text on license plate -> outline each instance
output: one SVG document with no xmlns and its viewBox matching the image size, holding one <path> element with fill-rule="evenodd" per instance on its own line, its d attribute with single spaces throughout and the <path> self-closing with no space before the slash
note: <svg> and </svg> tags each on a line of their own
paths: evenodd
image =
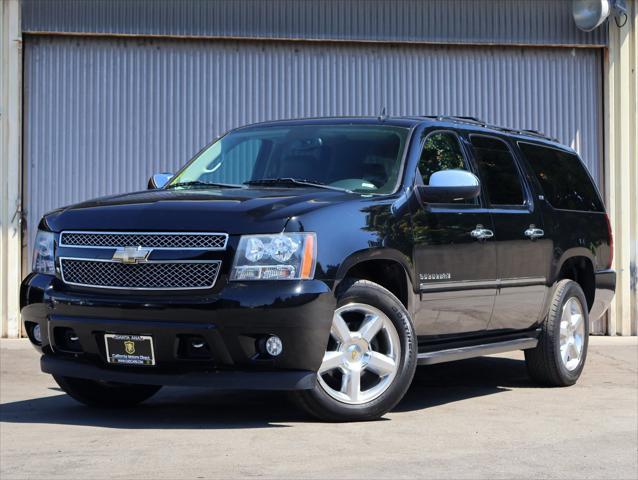
<svg viewBox="0 0 638 480">
<path fill-rule="evenodd" d="M 104 334 L 105 342 L 107 362 L 112 364 L 145 365 L 155 365 L 155 361 L 153 345 L 153 340 L 151 336 L 137 335 L 111 334 Z"/>
</svg>

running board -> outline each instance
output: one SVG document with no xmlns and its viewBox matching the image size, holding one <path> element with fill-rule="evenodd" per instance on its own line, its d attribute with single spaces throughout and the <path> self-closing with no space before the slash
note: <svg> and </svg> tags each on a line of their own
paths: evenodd
<svg viewBox="0 0 638 480">
<path fill-rule="evenodd" d="M 535 348 L 538 342 L 538 338 L 523 338 L 519 339 L 470 346 L 422 353 L 418 354 L 418 365 L 427 365 L 454 361 L 481 356 L 520 350 Z"/>
</svg>

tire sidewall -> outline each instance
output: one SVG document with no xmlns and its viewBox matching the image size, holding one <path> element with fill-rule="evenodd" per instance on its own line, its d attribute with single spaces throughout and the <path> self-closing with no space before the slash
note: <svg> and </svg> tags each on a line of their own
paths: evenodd
<svg viewBox="0 0 638 480">
<path fill-rule="evenodd" d="M 322 410 L 326 410 L 335 419 L 355 420 L 379 417 L 392 408 L 401 400 L 411 383 L 416 367 L 417 346 L 415 331 L 407 311 L 397 298 L 385 289 L 371 282 L 358 281 L 352 283 L 338 300 L 337 308 L 352 303 L 361 303 L 376 307 L 389 317 L 397 332 L 400 340 L 401 352 L 397 374 L 388 389 L 375 399 L 360 405 L 353 405 L 338 401 L 329 395 L 318 382 L 311 393 L 321 405 Z"/>
</svg>

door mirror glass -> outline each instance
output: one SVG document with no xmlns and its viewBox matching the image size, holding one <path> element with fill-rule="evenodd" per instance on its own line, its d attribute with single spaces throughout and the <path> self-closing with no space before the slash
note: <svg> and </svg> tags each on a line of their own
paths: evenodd
<svg viewBox="0 0 638 480">
<path fill-rule="evenodd" d="M 463 170 L 450 169 L 437 171 L 430 176 L 428 185 L 418 185 L 416 189 L 419 199 L 423 203 L 451 203 L 457 201 L 475 199 L 480 193 L 480 183 L 478 178 L 470 172 Z"/>
<path fill-rule="evenodd" d="M 163 187 L 170 181 L 173 176 L 172 173 L 165 172 L 163 173 L 157 173 L 151 176 L 148 182 L 148 189 L 158 189 Z"/>
</svg>

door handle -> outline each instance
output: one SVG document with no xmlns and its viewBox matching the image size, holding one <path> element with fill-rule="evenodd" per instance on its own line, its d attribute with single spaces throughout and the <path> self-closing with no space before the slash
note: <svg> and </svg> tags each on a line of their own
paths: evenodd
<svg viewBox="0 0 638 480">
<path fill-rule="evenodd" d="M 493 231 L 490 230 L 485 228 L 481 225 L 477 225 L 476 230 L 475 228 L 472 232 L 471 230 L 471 236 L 476 239 L 481 240 L 492 238 L 494 235 Z"/>
<path fill-rule="evenodd" d="M 535 227 L 535 225 L 530 225 L 530 227 L 524 231 L 525 236 L 529 237 L 532 241 L 536 239 L 544 236 L 544 231 L 541 229 Z"/>
</svg>

